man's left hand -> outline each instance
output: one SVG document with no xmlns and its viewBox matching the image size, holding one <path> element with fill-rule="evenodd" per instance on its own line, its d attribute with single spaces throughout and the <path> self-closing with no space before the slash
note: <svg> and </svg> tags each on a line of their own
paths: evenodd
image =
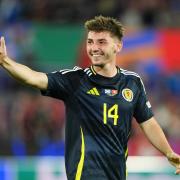
<svg viewBox="0 0 180 180">
<path fill-rule="evenodd" d="M 167 153 L 166 158 L 167 156 L 168 161 L 174 166 L 176 167 L 175 175 L 176 173 L 177 175 L 180 174 L 180 156 L 174 152 L 170 152 L 172 153 Z"/>
</svg>

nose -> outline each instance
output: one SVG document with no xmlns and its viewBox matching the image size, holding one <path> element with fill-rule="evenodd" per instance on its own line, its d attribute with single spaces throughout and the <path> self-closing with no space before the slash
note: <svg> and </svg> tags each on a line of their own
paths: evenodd
<svg viewBox="0 0 180 180">
<path fill-rule="evenodd" d="M 97 44 L 93 44 L 91 47 L 92 52 L 98 52 L 100 50 L 98 45 Z"/>
</svg>

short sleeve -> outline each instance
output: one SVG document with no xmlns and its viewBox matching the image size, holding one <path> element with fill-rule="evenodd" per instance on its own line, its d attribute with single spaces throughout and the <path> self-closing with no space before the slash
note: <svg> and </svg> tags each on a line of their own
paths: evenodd
<svg viewBox="0 0 180 180">
<path fill-rule="evenodd" d="M 147 97 L 144 85 L 140 77 L 139 80 L 139 95 L 135 108 L 134 112 L 134 116 L 139 124 L 140 123 L 141 123 L 149 119 L 154 115 L 152 111 L 151 105 L 147 98 Z"/>
<path fill-rule="evenodd" d="M 68 95 L 68 90 L 67 92 L 68 86 L 67 80 L 65 75 L 64 77 L 63 74 L 60 72 L 54 72 L 46 74 L 48 78 L 48 85 L 47 90 L 41 90 L 41 94 L 45 96 L 48 96 L 63 100 L 65 100 L 65 96 L 66 98 Z"/>
</svg>

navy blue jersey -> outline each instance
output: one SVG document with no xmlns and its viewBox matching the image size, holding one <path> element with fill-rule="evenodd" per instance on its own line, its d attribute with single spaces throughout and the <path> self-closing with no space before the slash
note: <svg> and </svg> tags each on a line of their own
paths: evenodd
<svg viewBox="0 0 180 180">
<path fill-rule="evenodd" d="M 66 116 L 65 155 L 65 163 L 68 180 L 122 180 L 126 179 L 126 168 L 127 144 L 131 129 L 132 118 L 135 117 L 138 123 L 141 123 L 149 119 L 153 116 L 150 103 L 147 99 L 145 90 L 141 79 L 138 74 L 118 68 L 117 69 L 118 73 L 112 78 L 99 75 L 94 70 L 92 66 L 91 67 L 84 69 L 75 66 L 74 69 L 66 69 L 47 74 L 48 78 L 48 87 L 46 91 L 42 91 L 42 94 L 63 100 L 66 106 Z"/>
</svg>

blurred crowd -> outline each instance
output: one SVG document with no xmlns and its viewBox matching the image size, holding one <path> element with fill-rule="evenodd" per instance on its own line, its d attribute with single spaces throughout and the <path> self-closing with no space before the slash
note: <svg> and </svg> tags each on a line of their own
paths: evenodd
<svg viewBox="0 0 180 180">
<path fill-rule="evenodd" d="M 0 35 L 5 34 L 7 38 L 8 52 L 10 56 L 15 58 L 19 62 L 27 65 L 38 70 L 43 70 L 36 63 L 36 54 L 34 54 L 32 43 L 34 38 L 31 23 L 36 22 L 64 24 L 73 23 L 81 23 L 86 19 L 98 14 L 117 17 L 127 26 L 137 28 L 150 27 L 179 27 L 180 23 L 179 18 L 180 0 L 152 0 L 148 2 L 141 0 L 50 0 L 0 0 Z M 0 155 L 62 155 L 64 152 L 64 129 L 65 115 L 63 103 L 52 98 L 42 97 L 38 91 L 20 84 L 15 81 L 0 67 Z M 170 143 L 176 152 L 180 152 L 180 75 L 180 71 L 173 74 L 164 74 L 160 72 L 157 74 L 144 72 L 141 75 L 143 74 L 143 78 L 155 115 L 166 134 Z M 143 155 L 148 154 L 155 155 L 159 154 L 148 142 L 134 120 L 129 147 L 129 155 Z M 131 64 L 128 69 L 139 72 L 138 66 Z"/>
<path fill-rule="evenodd" d="M 102 14 L 107 16 L 111 16 L 118 17 L 124 22 L 131 25 L 163 26 L 176 26 L 180 25 L 179 17 L 180 11 L 180 4 L 179 0 L 152 0 L 147 3 L 145 0 L 67 0 L 29 0 L 0 0 L 0 19 L 1 23 L 5 21 L 10 23 L 25 20 L 32 20 L 44 22 L 65 23 L 74 23 L 81 22 L 98 14 Z"/>
<path fill-rule="evenodd" d="M 17 90 L 13 88 L 11 91 L 4 93 L 0 93 L 0 155 L 51 155 L 63 155 L 64 153 L 64 115 L 64 107 L 62 102 L 45 97 L 40 96 L 40 93 L 29 91 L 25 88 Z"/>
</svg>

